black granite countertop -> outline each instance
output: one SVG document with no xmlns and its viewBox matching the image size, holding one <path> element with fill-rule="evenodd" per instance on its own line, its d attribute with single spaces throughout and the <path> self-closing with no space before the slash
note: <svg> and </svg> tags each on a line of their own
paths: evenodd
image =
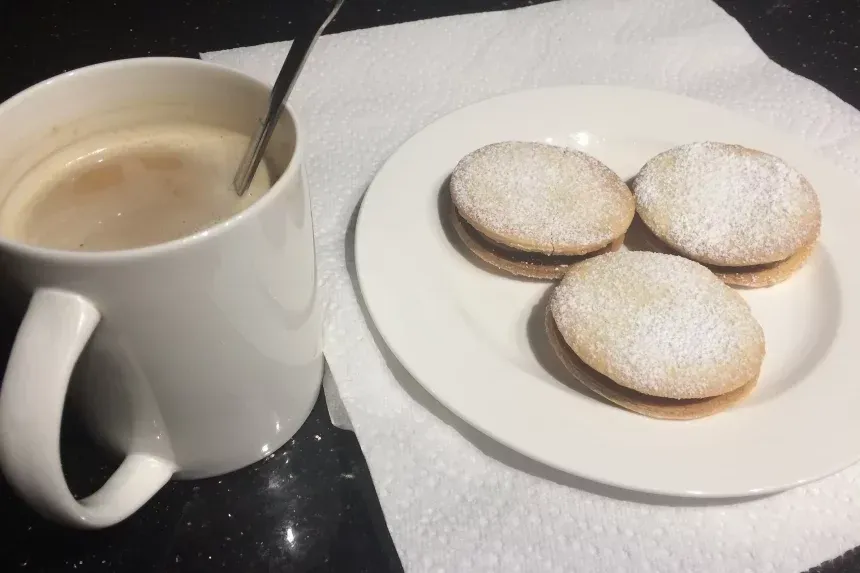
<svg viewBox="0 0 860 573">
<path fill-rule="evenodd" d="M 0 514 L 7 530 L 0 541 L 0 571 L 97 571 L 155 573 L 212 571 L 381 572 L 402 571 L 355 435 L 331 426 L 322 395 L 309 419 L 294 439 L 267 460 L 228 476 L 193 482 L 172 482 L 138 513 L 114 528 L 93 532 L 66 530 L 45 522 L 19 502 L 0 479 Z M 126 0 L 6 0 L 0 3 L 0 101 L 36 82 L 66 70 L 106 60 L 149 55 L 197 56 L 200 52 L 289 39 L 294 36 L 296 0 Z M 821 84 L 855 107 L 860 105 L 860 0 L 718 0 L 719 4 L 740 21 L 763 50 L 780 65 Z M 505 9 L 537 3 L 527 0 L 349 0 L 328 31 L 334 32 L 452 14 Z M 91 443 L 71 415 L 64 422 L 61 450 L 68 479 L 75 494 L 84 495 L 96 489 L 116 465 Z M 860 553 L 852 552 L 815 570 L 820 573 L 860 571 Z M 13 330 L 0 330 L 2 348 L 8 348 Z"/>
</svg>

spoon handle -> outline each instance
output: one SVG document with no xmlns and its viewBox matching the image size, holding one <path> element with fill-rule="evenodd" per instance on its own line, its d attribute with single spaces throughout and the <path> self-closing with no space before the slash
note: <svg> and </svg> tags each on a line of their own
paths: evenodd
<svg viewBox="0 0 860 573">
<path fill-rule="evenodd" d="M 248 188 L 262 159 L 267 146 L 283 109 L 283 105 L 289 96 L 313 46 L 343 4 L 344 0 L 335 0 L 331 10 L 319 25 L 307 28 L 296 36 L 271 91 L 266 115 L 252 138 L 233 180 L 234 189 L 239 196 L 243 195 Z"/>
</svg>

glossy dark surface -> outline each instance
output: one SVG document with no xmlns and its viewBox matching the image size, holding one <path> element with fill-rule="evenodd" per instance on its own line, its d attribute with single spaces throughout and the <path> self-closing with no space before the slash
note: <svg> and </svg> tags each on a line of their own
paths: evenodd
<svg viewBox="0 0 860 573">
<path fill-rule="evenodd" d="M 0 512 L 5 531 L 0 541 L 0 571 L 97 571 L 154 573 L 211 571 L 264 572 L 386 572 L 402 570 L 382 516 L 370 477 L 354 435 L 331 427 L 322 396 L 305 426 L 295 438 L 272 457 L 252 467 L 221 478 L 200 481 L 171 483 L 137 514 L 117 527 L 97 532 L 70 531 L 47 524 L 18 501 L 0 480 Z M 69 69 L 106 60 L 148 55 L 196 56 L 201 52 L 292 38 L 296 30 L 299 0 L 1 0 L 0 5 L 0 101 L 31 84 Z M 740 21 L 759 45 L 778 63 L 827 87 L 855 107 L 860 107 L 860 0 L 719 0 L 719 4 Z M 538 2 L 522 0 L 348 0 L 329 31 L 339 31 L 459 13 L 512 8 Z M 115 466 L 70 420 L 65 420 L 62 447 L 64 465 L 74 492 L 83 495 L 97 488 Z M 860 554 L 853 552 L 816 570 L 820 573 L 860 571 Z M 2 329 L 3 347 L 8 347 L 12 329 Z"/>
<path fill-rule="evenodd" d="M 139 512 L 115 528 L 99 531 L 77 531 L 58 528 L 36 516 L 13 496 L 4 483 L 0 487 L 4 533 L 0 547 L 0 570 L 124 572 L 287 571 L 402 571 L 386 528 L 370 479 L 353 434 L 331 427 L 322 397 L 317 403 L 311 417 L 294 439 L 272 456 L 254 466 L 223 477 L 194 482 L 172 482 Z M 83 495 L 96 489 L 115 467 L 115 462 L 99 451 L 71 420 L 65 424 L 62 451 L 68 479 L 74 492 Z"/>
</svg>

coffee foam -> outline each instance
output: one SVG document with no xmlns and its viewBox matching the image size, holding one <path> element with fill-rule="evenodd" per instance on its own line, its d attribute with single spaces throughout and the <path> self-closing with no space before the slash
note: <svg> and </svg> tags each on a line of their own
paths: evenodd
<svg viewBox="0 0 860 573">
<path fill-rule="evenodd" d="M 0 207 L 0 236 L 36 246 L 66 250 L 117 250 L 157 244 L 186 236 L 216 224 L 245 209 L 267 191 L 271 184 L 271 177 L 265 161 L 260 167 L 249 190 L 239 199 L 231 188 L 232 178 L 248 142 L 248 137 L 225 128 L 190 122 L 167 122 L 102 131 L 58 149 L 33 166 L 14 184 Z"/>
</svg>

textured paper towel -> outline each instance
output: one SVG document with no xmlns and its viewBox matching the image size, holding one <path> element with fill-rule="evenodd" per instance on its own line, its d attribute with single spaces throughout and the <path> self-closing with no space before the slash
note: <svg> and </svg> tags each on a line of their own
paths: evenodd
<svg viewBox="0 0 860 573">
<path fill-rule="evenodd" d="M 312 191 L 322 285 L 327 299 L 326 354 L 339 390 L 368 461 L 395 544 L 408 571 L 803 571 L 860 543 L 860 506 L 856 494 L 860 468 L 856 467 L 818 483 L 758 501 L 706 507 L 666 506 L 669 501 L 611 490 L 539 466 L 477 434 L 432 401 L 408 375 L 387 360 L 365 321 L 348 271 L 346 236 L 355 205 L 382 163 L 404 140 L 434 119 L 461 106 L 498 94 L 539 86 L 604 83 L 662 89 L 714 102 L 803 136 L 810 145 L 857 174 L 860 168 L 852 153 L 860 152 L 860 114 L 826 90 L 775 65 L 756 47 L 741 26 L 708 0 L 573 0 L 512 11 L 441 19 L 327 36 L 321 39 L 292 98 L 308 137 L 307 168 Z M 272 82 L 288 46 L 282 43 L 204 55 Z"/>
</svg>

